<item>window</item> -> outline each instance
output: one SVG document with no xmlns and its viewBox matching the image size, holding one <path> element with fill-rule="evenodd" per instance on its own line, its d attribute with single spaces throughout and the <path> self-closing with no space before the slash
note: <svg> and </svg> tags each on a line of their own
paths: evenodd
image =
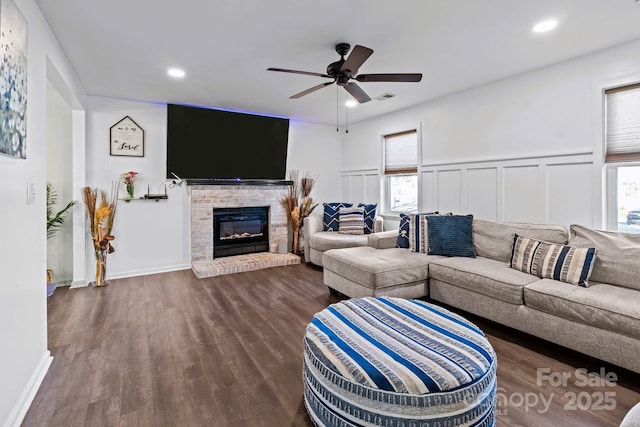
<svg viewBox="0 0 640 427">
<path fill-rule="evenodd" d="M 408 131 L 384 136 L 384 172 L 386 184 L 387 204 L 386 202 L 387 211 L 393 213 L 418 212 L 418 176 L 417 171 L 418 153 L 417 130 Z"/>
<path fill-rule="evenodd" d="M 609 228 L 622 232 L 640 234 L 640 83 L 613 89 L 605 91 L 606 104 L 605 160 L 608 170 L 608 200 Z"/>
</svg>

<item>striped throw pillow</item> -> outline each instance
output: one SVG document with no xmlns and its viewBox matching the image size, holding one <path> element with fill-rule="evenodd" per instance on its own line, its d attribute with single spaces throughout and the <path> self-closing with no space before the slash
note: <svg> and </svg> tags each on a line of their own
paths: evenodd
<svg viewBox="0 0 640 427">
<path fill-rule="evenodd" d="M 339 208 L 339 233 L 346 234 L 360 235 L 364 234 L 364 212 L 362 208 L 354 207 L 348 208 Z"/>
<path fill-rule="evenodd" d="M 411 252 L 416 252 L 427 253 L 428 249 L 428 228 L 427 217 L 429 216 L 440 215 L 437 211 L 435 212 L 413 214 L 409 214 L 407 219 L 408 225 L 408 247 Z M 402 222 L 402 215 L 401 220 Z"/>
<path fill-rule="evenodd" d="M 587 287 L 589 278 L 592 272 L 597 253 L 596 247 L 581 248 L 545 242 L 514 234 L 512 253 L 510 267 L 542 278 L 546 278 Z"/>
<path fill-rule="evenodd" d="M 412 252 L 427 253 L 427 244 L 425 239 L 427 235 L 424 229 L 426 226 L 426 222 L 424 219 L 427 214 L 409 214 L 409 251 Z"/>
</svg>

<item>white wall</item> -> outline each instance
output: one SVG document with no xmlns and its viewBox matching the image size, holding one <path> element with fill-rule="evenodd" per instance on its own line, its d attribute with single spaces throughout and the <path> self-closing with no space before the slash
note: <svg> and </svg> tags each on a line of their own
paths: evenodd
<svg viewBox="0 0 640 427">
<path fill-rule="evenodd" d="M 381 135 L 417 128 L 422 132 L 420 175 L 422 190 L 420 208 L 425 211 L 435 210 L 468 213 L 487 219 L 563 224 L 579 223 L 596 227 L 603 227 L 602 202 L 602 89 L 613 85 L 637 81 L 640 69 L 640 40 L 445 97 L 392 114 L 354 124 L 342 144 L 342 166 L 343 196 L 355 199 L 368 198 L 368 186 L 359 184 L 364 178 L 373 185 L 381 185 L 380 172 L 382 161 Z"/>
<path fill-rule="evenodd" d="M 139 174 L 135 182 L 135 198 L 148 193 L 164 193 L 166 157 L 166 106 L 162 104 L 145 103 L 101 97 L 89 96 L 87 112 L 87 140 L 86 149 L 87 185 L 104 190 L 109 196 L 112 182 L 120 182 L 120 174 L 133 170 Z M 113 278 L 190 268 L 189 205 L 185 187 L 167 188 L 168 200 L 153 201 L 149 200 L 134 200 L 128 203 L 119 200 L 113 230 L 115 252 L 109 255 L 107 266 L 107 278 Z M 144 157 L 110 156 L 109 148 L 110 128 L 126 116 L 131 117 L 144 131 Z M 87 280 L 92 282 L 95 272 L 94 261 L 90 237 L 87 233 Z M 122 199 L 126 196 L 125 186 L 121 184 L 119 194 Z"/>
<path fill-rule="evenodd" d="M 143 195 L 149 184 L 151 193 L 163 192 L 166 170 L 166 105 L 99 97 L 89 96 L 87 114 L 87 185 L 109 190 L 112 180 L 118 180 L 121 173 L 132 170 L 140 173 L 136 182 L 136 197 Z M 107 272 L 109 278 L 125 277 L 158 272 L 190 268 L 190 200 L 185 187 L 167 188 L 169 198 L 158 202 L 144 201 L 119 202 L 113 231 L 115 252 L 109 256 Z M 332 127 L 291 121 L 290 127 L 289 147 L 287 165 L 288 169 L 298 169 L 318 176 L 317 184 L 312 194 L 317 201 L 334 200 L 339 194 L 339 167 L 340 139 Z M 145 130 L 145 157 L 121 157 L 109 155 L 109 127 L 128 115 Z M 93 255 L 90 249 L 87 253 L 87 273 L 89 282 L 95 271 L 92 259 Z M 126 194 L 123 185 L 120 194 Z"/>
<path fill-rule="evenodd" d="M 71 93 L 81 98 L 82 91 L 59 47 L 51 36 L 50 31 L 33 0 L 14 0 L 28 23 L 28 57 L 27 160 L 19 160 L 0 156 L 0 232 L 4 243 L 0 247 L 0 336 L 3 348 L 0 354 L 0 425 L 19 425 L 51 361 L 47 346 L 46 307 L 46 253 L 45 210 L 46 156 L 45 129 L 46 115 L 47 65 L 55 66 Z M 36 191 L 36 203 L 26 204 L 27 182 L 34 182 Z"/>
<path fill-rule="evenodd" d="M 301 173 L 308 171 L 318 179 L 310 196 L 318 203 L 336 201 L 340 196 L 340 170 L 341 134 L 335 131 L 335 126 L 322 125 L 291 121 L 290 126 L 290 135 L 287 165 L 288 169 L 297 170 Z M 323 211 L 321 205 L 314 210 L 313 214 L 319 214 Z"/>
</svg>

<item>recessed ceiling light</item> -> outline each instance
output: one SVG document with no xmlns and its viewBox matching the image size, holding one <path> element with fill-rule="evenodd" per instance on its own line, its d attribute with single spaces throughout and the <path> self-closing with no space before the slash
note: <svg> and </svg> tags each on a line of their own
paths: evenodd
<svg viewBox="0 0 640 427">
<path fill-rule="evenodd" d="M 352 108 L 358 105 L 357 101 L 352 99 L 350 99 L 345 102 L 345 106 L 349 108 Z"/>
<path fill-rule="evenodd" d="M 542 21 L 536 24 L 532 27 L 532 32 L 537 33 L 544 33 L 552 30 L 556 28 L 558 24 L 558 20 L 551 19 L 549 20 Z"/>
<path fill-rule="evenodd" d="M 168 75 L 175 78 L 183 78 L 185 75 L 185 71 L 181 69 L 175 68 L 170 68 L 168 71 Z"/>
</svg>

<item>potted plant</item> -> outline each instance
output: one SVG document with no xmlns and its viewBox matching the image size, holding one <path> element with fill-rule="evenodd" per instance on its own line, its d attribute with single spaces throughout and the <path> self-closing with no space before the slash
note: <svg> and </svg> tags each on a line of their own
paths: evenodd
<svg viewBox="0 0 640 427">
<path fill-rule="evenodd" d="M 56 212 L 54 211 L 58 196 L 54 188 L 50 182 L 47 182 L 46 189 L 46 205 L 47 235 L 47 239 L 52 237 L 61 229 L 64 224 L 65 218 L 69 211 L 76 202 L 72 200 L 62 209 Z M 54 292 L 58 283 L 54 280 L 53 271 L 47 268 L 47 297 L 51 296 Z"/>
</svg>

